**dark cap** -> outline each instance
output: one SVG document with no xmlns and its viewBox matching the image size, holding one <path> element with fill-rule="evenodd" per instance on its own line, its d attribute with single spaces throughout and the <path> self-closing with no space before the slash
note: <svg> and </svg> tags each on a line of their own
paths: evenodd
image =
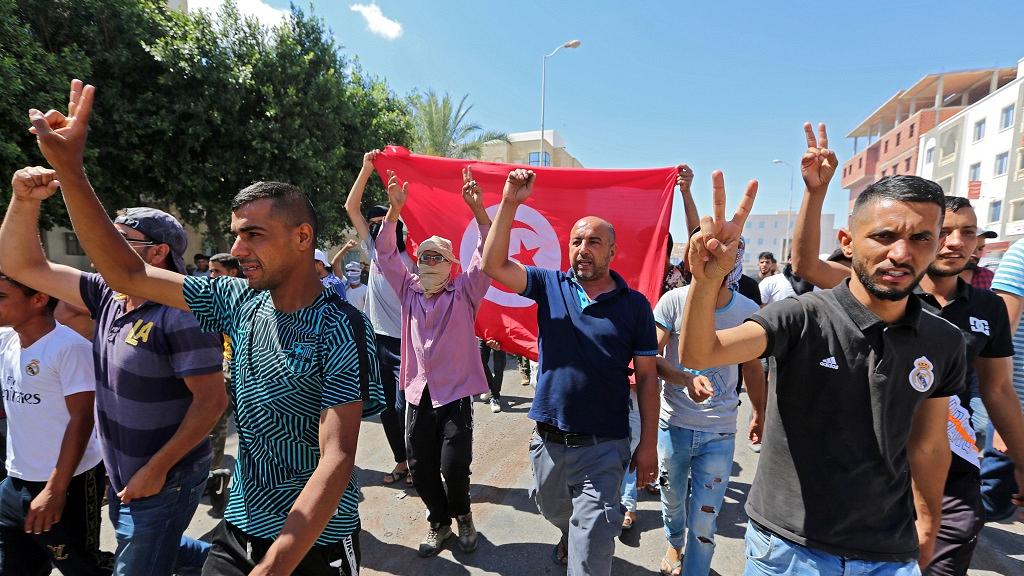
<svg viewBox="0 0 1024 576">
<path fill-rule="evenodd" d="M 186 275 L 186 270 L 183 255 L 187 246 L 187 236 L 180 222 L 169 214 L 157 209 L 146 207 L 134 207 L 123 210 L 115 220 L 115 223 L 124 225 L 136 230 L 155 242 L 166 244 L 171 248 L 171 260 L 174 271 Z"/>
<path fill-rule="evenodd" d="M 984 238 L 991 239 L 997 238 L 998 234 L 994 230 L 990 230 L 981 228 L 979 228 L 976 236 Z"/>
<path fill-rule="evenodd" d="M 371 219 L 377 217 L 385 217 L 388 211 L 388 206 L 376 205 L 369 208 L 367 215 L 367 219 Z"/>
<path fill-rule="evenodd" d="M 845 261 L 849 259 L 841 248 L 837 248 L 828 256 L 826 260 L 832 262 L 841 262 Z"/>
</svg>

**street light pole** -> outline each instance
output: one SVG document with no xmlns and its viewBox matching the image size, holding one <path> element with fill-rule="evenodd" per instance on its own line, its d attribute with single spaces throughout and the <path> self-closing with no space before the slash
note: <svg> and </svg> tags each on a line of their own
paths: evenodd
<svg viewBox="0 0 1024 576">
<path fill-rule="evenodd" d="M 541 95 L 541 119 L 540 142 L 540 148 L 538 161 L 538 165 L 544 166 L 544 161 L 543 157 L 544 151 L 545 111 L 545 95 L 546 73 L 546 60 L 563 48 L 576 48 L 580 46 L 581 40 L 570 40 L 557 47 L 550 53 L 542 57 L 542 72 Z"/>
<path fill-rule="evenodd" d="M 790 169 L 790 179 L 788 205 L 784 244 L 781 257 L 786 258 L 787 251 L 791 252 L 791 239 L 792 237 L 790 228 L 791 222 L 794 179 L 795 170 L 792 164 L 783 160 L 776 159 L 771 162 L 777 165 L 787 165 Z"/>
</svg>

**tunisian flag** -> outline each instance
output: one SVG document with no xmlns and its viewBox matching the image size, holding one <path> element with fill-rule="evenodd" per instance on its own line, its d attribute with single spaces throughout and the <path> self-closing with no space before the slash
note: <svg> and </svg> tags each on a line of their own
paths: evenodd
<svg viewBox="0 0 1024 576">
<path fill-rule="evenodd" d="M 418 243 L 435 234 L 451 240 L 463 267 L 468 266 L 478 239 L 478 228 L 469 208 L 462 199 L 462 168 L 469 166 L 483 194 L 484 206 L 492 219 L 497 210 L 505 180 L 512 169 L 524 167 L 537 173 L 532 196 L 518 209 L 511 233 L 509 256 L 521 264 L 568 271 L 568 243 L 572 225 L 583 216 L 598 216 L 612 223 L 616 231 L 617 253 L 610 266 L 633 288 L 643 293 L 654 304 L 660 296 L 666 258 L 666 247 L 676 175 L 676 168 L 617 170 L 535 167 L 418 155 L 398 146 L 388 146 L 373 164 L 386 186 L 386 170 L 393 170 L 401 182 L 408 182 L 408 199 L 402 213 L 412 251 Z M 503 350 L 537 360 L 537 303 L 516 294 L 494 281 L 480 305 L 475 328 L 479 338 L 499 340 Z"/>
</svg>

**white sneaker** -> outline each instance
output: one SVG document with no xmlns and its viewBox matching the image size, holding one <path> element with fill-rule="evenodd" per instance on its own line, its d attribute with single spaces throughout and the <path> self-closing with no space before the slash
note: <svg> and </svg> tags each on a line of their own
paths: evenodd
<svg viewBox="0 0 1024 576">
<path fill-rule="evenodd" d="M 482 402 L 488 402 L 491 398 L 491 397 L 490 393 L 484 393 L 479 395 L 479 400 Z"/>
<path fill-rule="evenodd" d="M 489 399 L 489 403 L 492 413 L 498 413 L 502 410 L 498 399 L 493 397 Z"/>
</svg>

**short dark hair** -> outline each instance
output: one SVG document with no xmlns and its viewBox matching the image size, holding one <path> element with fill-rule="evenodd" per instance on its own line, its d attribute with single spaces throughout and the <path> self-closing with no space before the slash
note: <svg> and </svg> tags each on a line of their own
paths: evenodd
<svg viewBox="0 0 1024 576">
<path fill-rule="evenodd" d="M 956 196 L 944 196 L 945 211 L 956 213 L 964 208 L 973 208 L 970 202 L 967 198 Z"/>
<path fill-rule="evenodd" d="M 209 259 L 211 263 L 216 262 L 222 265 L 226 268 L 235 270 L 238 275 L 242 275 L 242 270 L 238 259 L 227 253 L 219 253 L 211 256 Z"/>
<path fill-rule="evenodd" d="M 203 253 L 196 253 L 193 257 L 193 262 L 197 264 L 199 260 L 205 260 L 209 261 L 210 257 Z"/>
<path fill-rule="evenodd" d="M 0 279 L 9 283 L 23 292 L 26 296 L 30 297 L 40 293 L 40 292 L 21 283 L 6 275 L 2 272 L 0 272 Z M 47 304 L 47 312 L 52 315 L 58 304 L 58 299 L 52 296 L 47 295 L 48 299 Z"/>
<path fill-rule="evenodd" d="M 940 224 L 946 208 L 944 191 L 937 183 L 918 176 L 908 175 L 896 175 L 885 177 L 870 185 L 856 198 L 850 216 L 856 215 L 867 204 L 884 199 L 912 203 L 929 203 L 934 204 L 940 208 Z"/>
<path fill-rule="evenodd" d="M 768 251 L 763 251 L 758 256 L 758 261 L 766 259 L 772 262 L 776 262 L 775 256 L 772 252 Z"/>
<path fill-rule="evenodd" d="M 309 223 L 313 230 L 313 242 L 315 246 L 318 229 L 318 219 L 314 208 L 308 197 L 296 186 L 286 183 L 271 181 L 259 181 L 243 189 L 236 194 L 231 203 L 231 210 L 235 211 L 248 204 L 263 199 L 270 199 L 273 203 L 274 211 L 288 220 L 288 224 L 292 226 Z"/>
</svg>

